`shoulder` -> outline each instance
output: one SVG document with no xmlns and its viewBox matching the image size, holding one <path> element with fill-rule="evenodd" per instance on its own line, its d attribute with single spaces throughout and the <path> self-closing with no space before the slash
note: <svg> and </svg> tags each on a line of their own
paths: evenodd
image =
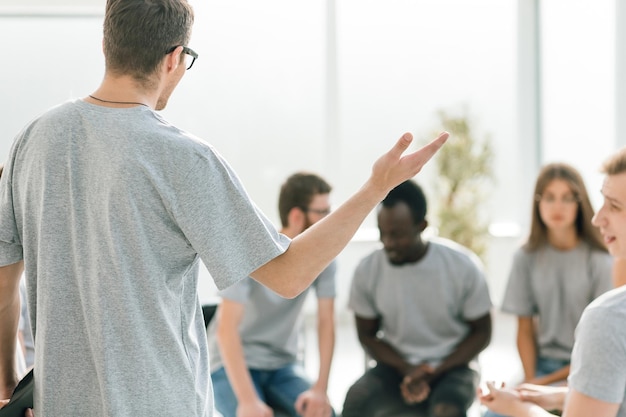
<svg viewBox="0 0 626 417">
<path fill-rule="evenodd" d="M 372 282 L 379 276 L 382 266 L 387 262 L 386 255 L 383 249 L 377 249 L 364 257 L 359 261 L 354 271 L 354 276 L 352 282 L 352 286 L 362 286 Z"/>
<path fill-rule="evenodd" d="M 606 314 L 606 312 L 611 312 L 611 314 L 617 314 L 621 316 L 626 316 L 626 285 L 609 291 L 599 296 L 587 306 L 585 313 L 594 314 Z"/>
<path fill-rule="evenodd" d="M 385 262 L 386 262 L 386 256 L 383 249 L 377 249 L 367 255 L 360 260 L 357 265 L 357 269 L 370 269 L 373 267 L 378 266 Z"/>
<path fill-rule="evenodd" d="M 589 252 L 590 260 L 593 262 L 604 263 L 609 265 L 613 263 L 613 257 L 606 251 L 592 246 L 584 241 L 584 247 L 586 247 Z"/>
<path fill-rule="evenodd" d="M 481 260 L 475 253 L 468 248 L 453 241 L 448 239 L 438 237 L 429 239 L 430 249 L 435 256 L 446 258 L 447 261 L 471 268 L 475 268 L 482 271 L 484 268 Z"/>
</svg>

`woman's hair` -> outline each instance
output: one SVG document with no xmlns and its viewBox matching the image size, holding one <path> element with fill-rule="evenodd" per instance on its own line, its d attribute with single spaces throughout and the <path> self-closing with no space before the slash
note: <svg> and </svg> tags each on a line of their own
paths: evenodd
<svg viewBox="0 0 626 417">
<path fill-rule="evenodd" d="M 591 220 L 594 213 L 583 179 L 579 172 L 573 167 L 564 163 L 551 163 L 543 167 L 540 172 L 536 181 L 533 198 L 531 227 L 528 239 L 523 248 L 529 251 L 535 250 L 547 243 L 547 227 L 541 218 L 539 208 L 540 198 L 549 184 L 554 180 L 561 180 L 567 182 L 577 202 L 577 212 L 575 222 L 577 234 L 580 238 L 588 243 L 593 247 L 605 251 L 607 251 L 598 229 L 592 225 Z"/>
</svg>

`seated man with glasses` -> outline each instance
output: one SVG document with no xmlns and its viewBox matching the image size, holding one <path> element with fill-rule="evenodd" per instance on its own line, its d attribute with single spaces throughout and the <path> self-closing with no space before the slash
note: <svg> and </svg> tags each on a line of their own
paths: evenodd
<svg viewBox="0 0 626 417">
<path fill-rule="evenodd" d="M 293 299 L 283 298 L 251 278 L 247 278 L 221 292 L 222 301 L 218 309 L 217 318 L 209 324 L 208 333 L 212 375 L 217 409 L 224 417 L 263 416 L 270 415 L 270 408 L 279 410 L 290 416 L 315 416 L 326 417 L 334 415 L 326 392 L 334 347 L 334 307 L 336 267 L 334 261 L 323 271 L 311 285 L 318 299 L 318 321 L 319 371 L 317 381 L 312 385 L 306 376 L 299 356 L 300 336 L 302 332 L 302 311 L 309 289 Z M 288 178 L 281 188 L 278 207 L 282 225 L 281 233 L 293 238 L 330 213 L 329 196 L 331 188 L 327 182 L 315 174 L 297 173 Z"/>
</svg>

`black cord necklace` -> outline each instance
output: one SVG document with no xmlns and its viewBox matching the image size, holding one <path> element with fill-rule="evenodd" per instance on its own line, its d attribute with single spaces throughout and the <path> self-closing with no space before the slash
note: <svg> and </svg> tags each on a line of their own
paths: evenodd
<svg viewBox="0 0 626 417">
<path fill-rule="evenodd" d="M 117 104 L 118 104 L 141 105 L 146 107 L 150 107 L 148 105 L 140 102 L 134 102 L 118 101 L 114 101 L 106 100 L 96 97 L 92 95 L 89 95 L 89 97 L 95 100 L 106 103 Z"/>
</svg>

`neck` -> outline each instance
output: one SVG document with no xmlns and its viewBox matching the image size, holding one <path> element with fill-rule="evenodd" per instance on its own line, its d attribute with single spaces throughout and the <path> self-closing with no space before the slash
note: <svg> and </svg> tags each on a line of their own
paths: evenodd
<svg viewBox="0 0 626 417">
<path fill-rule="evenodd" d="M 550 244 L 557 249 L 562 250 L 570 250 L 577 246 L 579 240 L 576 229 L 572 227 L 565 230 L 553 231 L 548 230 L 547 239 Z"/>
<path fill-rule="evenodd" d="M 101 106 L 122 108 L 140 105 L 146 106 L 154 109 L 158 98 L 158 93 L 154 91 L 149 91 L 139 85 L 135 79 L 129 76 L 116 76 L 106 75 L 100 87 L 85 100 Z"/>
</svg>

